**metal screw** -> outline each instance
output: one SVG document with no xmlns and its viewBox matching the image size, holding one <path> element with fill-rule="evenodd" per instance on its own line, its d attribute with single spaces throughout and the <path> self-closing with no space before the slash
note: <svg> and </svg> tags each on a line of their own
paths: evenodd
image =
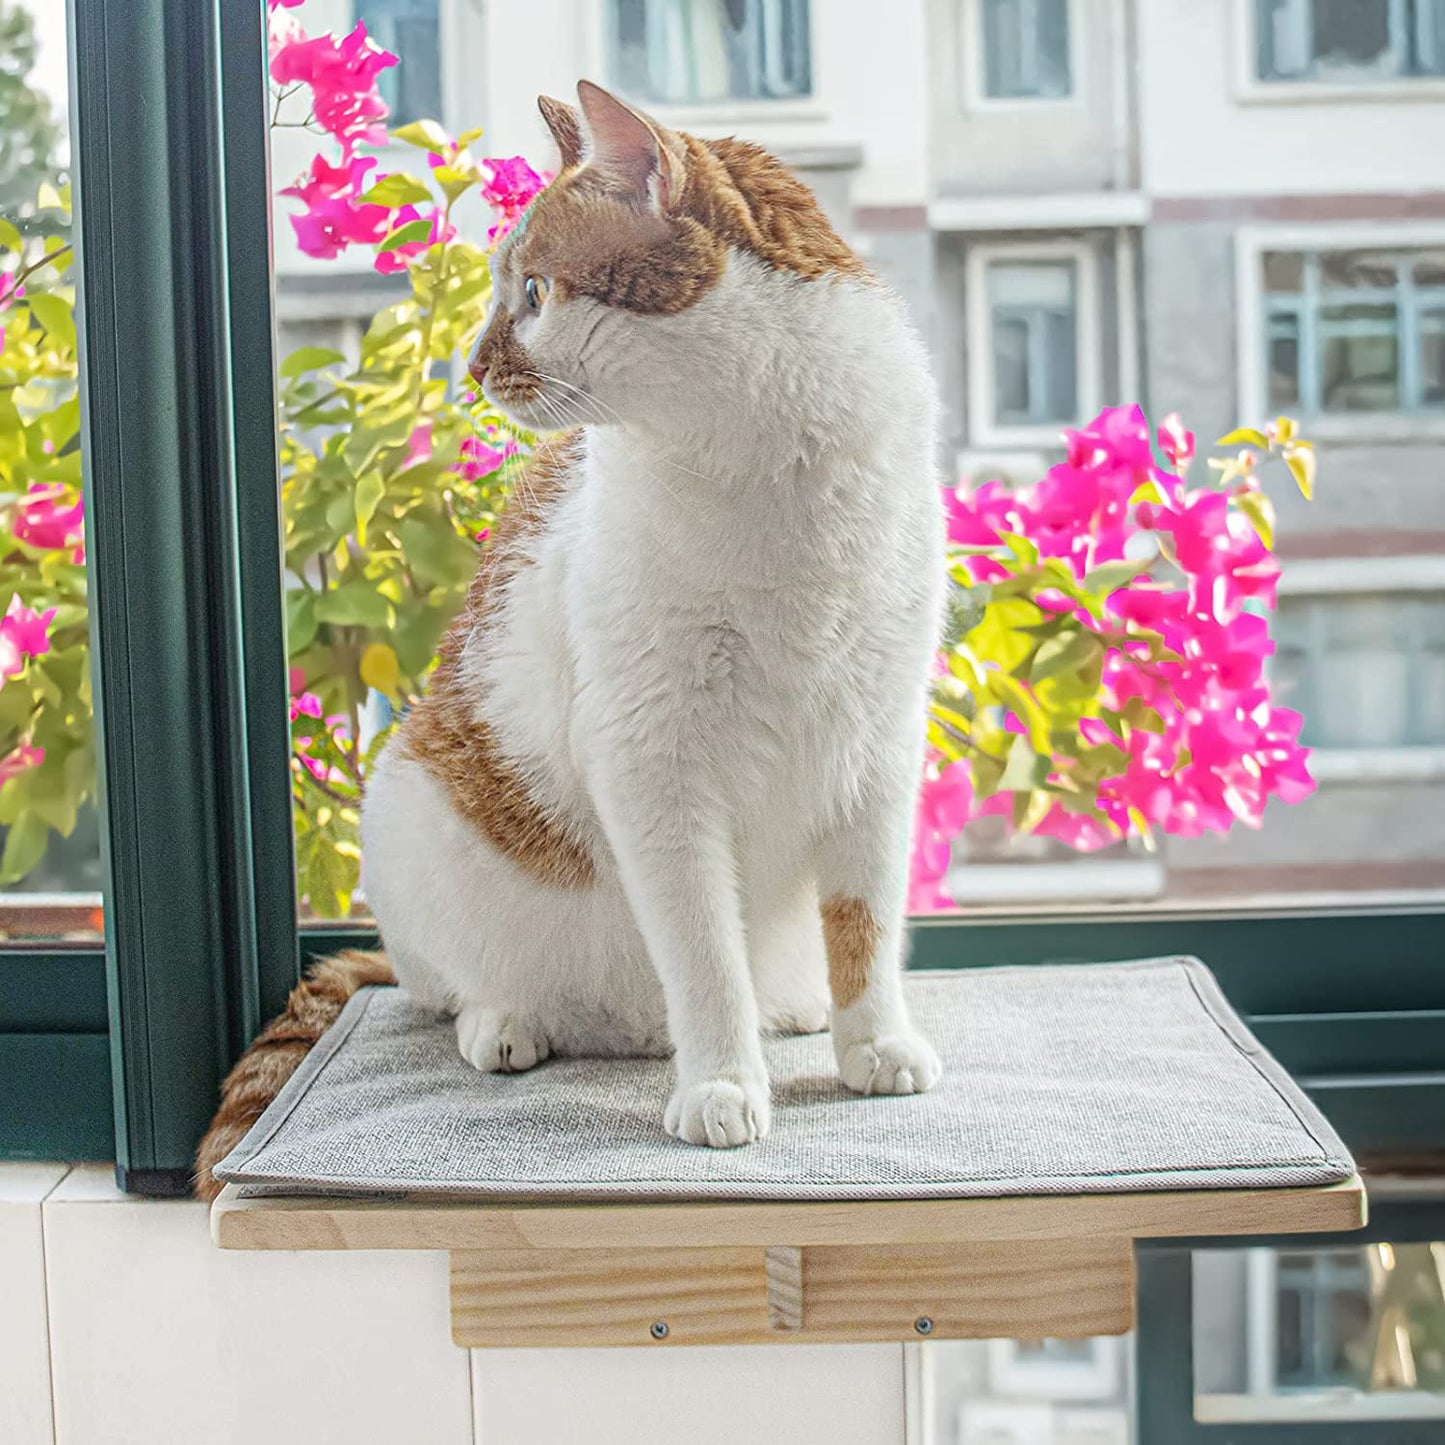
<svg viewBox="0 0 1445 1445">
<path fill-rule="evenodd" d="M 652 1337 L 657 1340 L 665 1339 L 669 1333 L 669 1327 L 665 1321 L 658 1320 L 654 1322 L 650 1327 L 650 1333 Z"/>
<path fill-rule="evenodd" d="M 919 1335 L 926 1336 L 932 1333 L 934 1328 L 934 1324 L 931 1318 L 926 1316 L 919 1316 L 914 1323 L 914 1328 Z"/>
</svg>

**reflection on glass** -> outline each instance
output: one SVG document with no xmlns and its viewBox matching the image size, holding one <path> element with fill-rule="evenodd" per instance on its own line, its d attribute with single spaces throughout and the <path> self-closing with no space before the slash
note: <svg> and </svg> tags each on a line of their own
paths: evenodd
<svg viewBox="0 0 1445 1445">
<path fill-rule="evenodd" d="M 1096 1339 L 1020 1341 L 1007 1340 L 934 1342 L 923 1346 L 932 1410 L 924 1437 L 936 1445 L 1131 1445 L 1129 1369 L 1130 1340 L 1121 1338 Z"/>
<path fill-rule="evenodd" d="M 1194 1258 L 1194 1364 L 1197 1420 L 1209 1422 L 1445 1419 L 1445 1242 L 1426 1242 L 1320 1249 L 1198 1251 Z"/>
<path fill-rule="evenodd" d="M 95 752 L 89 647 L 75 310 L 78 278 L 73 262 L 68 175 L 65 7 L 6 3 L 0 9 L 0 265 L 0 608 L 0 938 L 87 936 L 101 930 L 101 861 L 95 801 Z"/>
<path fill-rule="evenodd" d="M 1073 421 L 1077 413 L 1075 265 L 1071 262 L 992 263 L 988 268 L 988 293 L 993 322 L 995 374 L 995 419 L 1000 425 L 1041 424 Z"/>
</svg>

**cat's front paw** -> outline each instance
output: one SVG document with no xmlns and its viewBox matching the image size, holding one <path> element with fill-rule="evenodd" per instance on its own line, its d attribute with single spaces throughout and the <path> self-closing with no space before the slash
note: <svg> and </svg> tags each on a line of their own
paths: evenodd
<svg viewBox="0 0 1445 1445">
<path fill-rule="evenodd" d="M 525 1016 L 486 1007 L 469 1005 L 462 1008 L 456 1016 L 457 1037 L 461 1054 L 474 1068 L 484 1072 L 521 1072 L 531 1068 L 551 1055 L 549 1040 L 540 1025 Z"/>
<path fill-rule="evenodd" d="M 869 1095 L 896 1095 L 922 1093 L 933 1087 L 941 1079 L 942 1067 L 934 1048 L 919 1034 L 910 1029 L 838 1046 L 839 1073 L 844 1083 L 853 1092 Z"/>
<path fill-rule="evenodd" d="M 757 1141 L 766 1135 L 770 1122 L 770 1102 L 766 1083 L 730 1078 L 717 1078 L 691 1084 L 678 1083 L 666 1107 L 663 1122 L 667 1132 L 689 1143 L 717 1148 L 733 1147 Z"/>
</svg>

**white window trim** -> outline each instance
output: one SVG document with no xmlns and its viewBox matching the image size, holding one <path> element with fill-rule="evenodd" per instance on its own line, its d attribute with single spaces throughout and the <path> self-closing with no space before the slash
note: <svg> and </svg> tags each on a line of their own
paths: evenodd
<svg viewBox="0 0 1445 1445">
<path fill-rule="evenodd" d="M 1067 0 L 1069 36 L 1069 94 L 1058 97 L 994 97 L 987 95 L 983 0 L 956 0 L 958 10 L 955 67 L 960 107 L 964 112 L 1005 113 L 1054 111 L 1080 108 L 1084 103 L 1083 72 L 1079 62 L 1084 20 L 1081 0 Z M 1118 0 L 1111 0 L 1111 8 L 1115 8 Z"/>
<path fill-rule="evenodd" d="M 785 99 L 704 101 L 693 104 L 658 104 L 641 97 L 629 97 L 663 126 L 691 131 L 707 138 L 723 138 L 741 129 L 753 130 L 756 126 L 827 122 L 831 113 L 824 101 L 824 67 L 819 43 L 820 7 L 824 0 L 810 0 L 808 7 L 809 68 L 812 85 L 811 95 Z M 616 85 L 611 27 L 612 0 L 584 6 L 586 47 L 592 58 L 592 73 L 605 76 L 607 85 Z"/>
<path fill-rule="evenodd" d="M 1437 101 L 1445 97 L 1445 78 L 1404 76 L 1388 80 L 1361 82 L 1266 81 L 1259 77 L 1257 67 L 1256 0 L 1234 0 L 1233 34 L 1235 97 L 1242 104 L 1337 104 L 1343 102 L 1386 102 Z"/>
<path fill-rule="evenodd" d="M 1239 407 L 1242 423 L 1259 422 L 1271 414 L 1265 358 L 1264 294 L 1261 257 L 1266 251 L 1383 250 L 1445 245 L 1445 221 L 1434 219 L 1240 227 L 1235 238 L 1237 373 L 1239 380 Z M 1445 416 L 1405 412 L 1299 415 L 1307 435 L 1316 440 L 1369 442 L 1421 440 L 1436 441 L 1445 438 Z"/>
<path fill-rule="evenodd" d="M 1087 1358 L 1074 1362 L 1029 1359 L 1022 1352 L 1020 1341 L 996 1338 L 987 1342 L 988 1384 L 991 1392 L 998 1395 L 1064 1401 L 1095 1401 L 1112 1399 L 1121 1389 L 1121 1342 L 1116 1337 L 1097 1337 L 1086 1341 L 1089 1351 Z"/>
<path fill-rule="evenodd" d="M 1096 414 L 1100 406 L 1102 341 L 1097 250 L 1084 240 L 970 246 L 966 262 L 966 303 L 968 438 L 970 448 L 1026 449 L 1031 447 L 1060 448 L 1063 428 L 1081 424 Z M 1077 406 L 1074 418 L 1046 425 L 1000 426 L 993 421 L 994 375 L 991 322 L 986 283 L 987 265 L 997 261 L 1051 261 L 1072 260 L 1076 268 L 1076 356 Z"/>
</svg>

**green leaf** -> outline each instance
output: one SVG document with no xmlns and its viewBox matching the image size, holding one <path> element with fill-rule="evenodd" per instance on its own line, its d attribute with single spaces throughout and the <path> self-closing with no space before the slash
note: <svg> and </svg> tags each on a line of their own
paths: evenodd
<svg viewBox="0 0 1445 1445">
<path fill-rule="evenodd" d="M 293 656 L 309 647 L 315 638 L 319 624 L 316 607 L 318 594 L 303 588 L 290 588 L 286 594 L 287 642 L 288 653 Z"/>
<path fill-rule="evenodd" d="M 7 218 L 0 216 L 0 245 L 9 250 L 19 250 L 22 243 L 21 233 Z"/>
<path fill-rule="evenodd" d="M 407 560 L 417 575 L 427 581 L 456 587 L 470 580 L 477 568 L 479 555 L 477 548 L 460 536 L 447 518 L 440 516 L 431 521 L 413 516 L 398 523 L 395 530 Z"/>
<path fill-rule="evenodd" d="M 995 696 L 1014 713 L 1027 730 L 1028 740 L 1034 751 L 1043 754 L 1049 753 L 1050 733 L 1047 713 L 1026 685 L 1008 673 L 995 671 L 989 675 L 989 685 Z"/>
<path fill-rule="evenodd" d="M 382 177 L 359 198 L 364 203 L 373 204 L 393 209 L 409 204 L 427 203 L 433 200 L 432 192 L 420 179 L 403 172 L 396 172 Z"/>
<path fill-rule="evenodd" d="M 36 813 L 30 812 L 20 817 L 11 825 L 0 860 L 0 884 L 9 885 L 20 881 L 41 861 L 46 851 L 49 831 L 45 822 Z"/>
<path fill-rule="evenodd" d="M 1083 586 L 1092 593 L 1107 595 L 1126 585 L 1147 569 L 1146 563 L 1121 559 L 1103 563 L 1087 572 L 1083 580 Z"/>
<path fill-rule="evenodd" d="M 1216 443 L 1217 446 L 1232 446 L 1246 444 L 1264 448 L 1269 446 L 1268 437 L 1260 430 L 1253 428 L 1238 428 L 1219 438 Z"/>
<path fill-rule="evenodd" d="M 1028 738 L 1017 735 L 1010 749 L 1007 761 L 998 784 L 998 791 L 1027 792 L 1046 783 L 1051 767 L 1049 756 L 1039 754 L 1031 745 Z"/>
<path fill-rule="evenodd" d="M 342 352 L 330 348 L 314 347 L 302 347 L 290 353 L 280 365 L 278 369 L 279 378 L 288 379 L 309 372 L 317 370 L 324 366 L 345 362 L 346 358 Z"/>
<path fill-rule="evenodd" d="M 321 594 L 316 602 L 316 616 L 319 621 L 334 624 L 375 629 L 389 628 L 394 620 L 393 604 L 365 581 L 348 581 L 334 590 Z"/>
<path fill-rule="evenodd" d="M 1065 674 L 1073 674 L 1095 662 L 1104 653 L 1104 644 L 1093 633 L 1082 629 L 1072 633 L 1061 633 L 1044 641 L 1035 655 L 1030 671 L 1030 680 L 1033 684 Z"/>
<path fill-rule="evenodd" d="M 461 132 L 456 138 L 456 143 L 459 149 L 464 149 L 481 137 L 484 131 L 479 127 Z"/>
<path fill-rule="evenodd" d="M 67 349 L 74 349 L 76 342 L 76 332 L 72 307 L 60 296 L 53 293 L 42 292 L 26 297 L 33 314 L 57 344 Z"/>
<path fill-rule="evenodd" d="M 425 151 L 436 153 L 445 153 L 449 148 L 449 141 L 445 131 L 435 120 L 421 119 L 403 126 L 391 132 L 391 138 Z"/>
<path fill-rule="evenodd" d="M 402 245 L 426 241 L 431 236 L 431 221 L 418 219 L 404 223 L 387 235 L 377 248 L 381 252 L 391 251 Z"/>
<path fill-rule="evenodd" d="M 1285 449 L 1283 454 L 1285 462 L 1303 497 L 1312 501 L 1316 471 L 1316 460 L 1313 448 L 1306 444 L 1296 444 Z"/>
<path fill-rule="evenodd" d="M 372 468 L 359 479 L 354 496 L 357 541 L 362 546 L 366 546 L 366 532 L 367 526 L 386 491 L 386 482 L 380 470 Z"/>
<path fill-rule="evenodd" d="M 1251 522 L 1265 547 L 1272 549 L 1273 545 L 1276 516 L 1273 504 L 1267 496 L 1258 492 L 1245 492 L 1235 498 L 1237 505 Z"/>
</svg>

